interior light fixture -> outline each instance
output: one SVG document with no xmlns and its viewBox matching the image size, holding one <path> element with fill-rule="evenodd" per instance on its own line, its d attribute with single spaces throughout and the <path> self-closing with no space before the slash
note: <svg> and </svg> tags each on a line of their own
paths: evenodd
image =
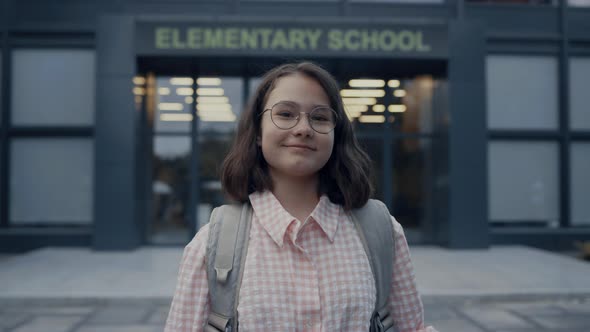
<svg viewBox="0 0 590 332">
<path fill-rule="evenodd" d="M 177 88 L 176 90 L 176 94 L 182 96 L 191 96 L 194 94 L 194 90 L 191 88 L 185 87 L 181 87 L 183 88 Z"/>
<path fill-rule="evenodd" d="M 145 77 L 139 76 L 135 76 L 133 79 L 133 83 L 136 85 L 143 85 L 147 82 L 146 81 Z"/>
<path fill-rule="evenodd" d="M 402 89 L 398 89 L 400 90 L 395 90 L 393 93 L 395 97 L 399 97 L 400 98 L 406 96 L 406 91 Z"/>
<path fill-rule="evenodd" d="M 388 83 L 388 87 L 392 88 L 396 88 L 400 86 L 400 81 L 398 80 L 389 80 Z"/>
<path fill-rule="evenodd" d="M 377 104 L 372 107 L 372 109 L 374 112 L 378 112 L 380 113 L 385 111 L 385 106 L 381 104 Z"/>
<path fill-rule="evenodd" d="M 381 88 L 385 86 L 385 82 L 384 80 L 376 79 L 353 79 L 349 81 L 349 85 L 350 87 L 369 88 Z"/>
<path fill-rule="evenodd" d="M 229 104 L 229 98 L 224 96 L 222 97 L 213 97 L 203 96 L 201 97 L 197 97 L 197 103 L 219 104 Z"/>
<path fill-rule="evenodd" d="M 341 91 L 341 96 L 344 97 L 381 97 L 385 96 L 385 91 L 383 90 L 371 89 L 344 89 L 342 90 Z"/>
<path fill-rule="evenodd" d="M 170 78 L 170 84 L 173 85 L 192 85 L 194 81 L 192 78 L 188 77 L 172 77 L 174 78 Z"/>
<path fill-rule="evenodd" d="M 160 114 L 160 120 L 163 121 L 185 122 L 189 122 L 193 120 L 193 115 L 191 114 L 184 113 L 178 114 L 174 114 L 167 113 L 163 114 Z"/>
<path fill-rule="evenodd" d="M 158 90 L 158 94 L 161 95 L 169 95 L 170 93 L 170 88 L 166 87 L 159 87 Z"/>
<path fill-rule="evenodd" d="M 205 111 L 224 112 L 231 112 L 233 107 L 229 104 L 206 104 L 200 103 L 196 105 L 196 109 L 199 111 Z"/>
<path fill-rule="evenodd" d="M 389 105 L 388 107 L 388 111 L 394 113 L 400 113 L 405 112 L 407 108 L 406 105 Z"/>
<path fill-rule="evenodd" d="M 368 106 L 366 105 L 344 105 L 344 107 L 347 112 L 354 113 L 358 113 L 365 112 L 368 110 Z"/>
<path fill-rule="evenodd" d="M 201 77 L 197 79 L 197 84 L 200 86 L 217 86 L 221 85 L 222 81 L 220 78 L 208 77 Z"/>
<path fill-rule="evenodd" d="M 359 117 L 359 122 L 364 123 L 384 123 L 385 121 L 385 116 L 381 115 L 363 115 Z"/>
<path fill-rule="evenodd" d="M 183 111 L 184 109 L 184 105 L 181 103 L 159 103 L 158 105 L 158 109 L 161 111 Z"/>
<path fill-rule="evenodd" d="M 145 95 L 145 89 L 141 87 L 134 87 L 133 90 L 133 94 L 136 95 Z"/>
<path fill-rule="evenodd" d="M 197 91 L 197 95 L 204 96 L 223 96 L 224 94 L 224 89 L 222 88 L 198 88 Z"/>
<path fill-rule="evenodd" d="M 192 104 L 193 102 L 193 97 L 189 96 L 185 97 L 185 103 L 188 104 Z"/>
<path fill-rule="evenodd" d="M 343 98 L 343 103 L 347 105 L 373 105 L 377 103 L 377 99 L 375 98 L 363 97 L 365 98 Z"/>
</svg>

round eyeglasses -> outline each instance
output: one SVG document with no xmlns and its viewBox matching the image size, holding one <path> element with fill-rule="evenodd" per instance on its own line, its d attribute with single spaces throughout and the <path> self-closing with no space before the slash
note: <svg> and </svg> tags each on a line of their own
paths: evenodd
<svg viewBox="0 0 590 332">
<path fill-rule="evenodd" d="M 309 123 L 312 129 L 317 132 L 323 134 L 328 134 L 337 126 L 338 115 L 331 107 L 321 106 L 315 108 L 309 112 L 302 112 L 300 104 L 289 102 L 280 102 L 265 110 L 259 115 L 262 116 L 265 112 L 270 111 L 272 121 L 277 128 L 287 130 L 296 126 L 299 122 L 301 117 L 301 113 L 307 114 Z"/>
</svg>

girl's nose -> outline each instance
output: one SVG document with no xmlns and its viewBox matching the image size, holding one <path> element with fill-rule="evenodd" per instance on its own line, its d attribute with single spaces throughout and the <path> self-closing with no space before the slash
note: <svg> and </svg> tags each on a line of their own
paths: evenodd
<svg viewBox="0 0 590 332">
<path fill-rule="evenodd" d="M 303 112 L 300 115 L 299 121 L 293 129 L 294 134 L 299 135 L 312 136 L 314 132 L 313 128 L 311 126 L 308 114 Z"/>
</svg>

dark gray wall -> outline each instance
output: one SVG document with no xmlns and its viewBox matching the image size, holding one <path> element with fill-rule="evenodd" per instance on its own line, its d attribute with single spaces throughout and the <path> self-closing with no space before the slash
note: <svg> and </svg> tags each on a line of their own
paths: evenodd
<svg viewBox="0 0 590 332">
<path fill-rule="evenodd" d="M 449 162 L 448 220 L 446 232 L 447 245 L 452 248 L 479 248 L 488 247 L 489 241 L 487 202 L 487 142 L 485 76 L 485 42 L 483 25 L 475 21 L 451 21 L 449 27 L 449 46 L 450 52 L 448 69 L 450 125 L 448 131 Z"/>
<path fill-rule="evenodd" d="M 97 35 L 97 75 L 95 149 L 95 181 L 94 214 L 95 218 L 94 249 L 129 249 L 137 246 L 142 242 L 141 230 L 139 226 L 136 190 L 137 172 L 136 167 L 138 114 L 135 110 L 134 99 L 131 93 L 133 86 L 132 80 L 136 72 L 136 64 L 134 44 L 134 21 L 132 17 L 124 16 L 104 16 L 99 19 Z"/>
</svg>

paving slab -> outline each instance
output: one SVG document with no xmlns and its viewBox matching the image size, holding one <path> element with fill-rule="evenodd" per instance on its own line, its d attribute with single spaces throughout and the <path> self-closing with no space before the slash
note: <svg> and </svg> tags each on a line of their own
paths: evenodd
<svg viewBox="0 0 590 332">
<path fill-rule="evenodd" d="M 179 264 L 182 254 L 182 248 L 143 247 L 133 251 L 115 252 L 99 252 L 84 248 L 46 248 L 15 256 L 0 261 L 0 299 L 102 299 L 119 299 L 170 298 L 174 292 Z M 538 296 L 542 297 L 590 295 L 590 263 L 572 257 L 521 246 L 499 246 L 484 250 L 454 250 L 431 246 L 412 246 L 411 251 L 419 289 L 424 297 L 440 297 L 448 299 L 455 297 L 507 297 L 512 298 Z"/>
</svg>

